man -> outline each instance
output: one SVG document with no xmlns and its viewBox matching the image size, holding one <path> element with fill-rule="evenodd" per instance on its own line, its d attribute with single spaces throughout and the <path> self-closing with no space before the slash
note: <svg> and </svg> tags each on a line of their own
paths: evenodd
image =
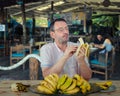
<svg viewBox="0 0 120 96">
<path fill-rule="evenodd" d="M 88 80 L 92 77 L 91 76 L 92 73 L 86 58 L 85 55 L 85 49 L 83 48 L 81 48 L 78 56 L 75 56 L 74 52 L 75 53 L 78 47 L 74 44 L 76 43 L 68 42 L 69 38 L 69 29 L 65 20 L 60 18 L 52 22 L 50 26 L 50 36 L 54 39 L 54 43 L 50 43 L 45 45 L 40 49 L 40 53 L 41 59 L 42 60 L 41 64 L 43 75 L 44 77 L 52 73 L 57 73 L 58 75 L 67 74 L 72 77 L 75 74 L 79 74 L 85 78 L 87 80 Z"/>
</svg>

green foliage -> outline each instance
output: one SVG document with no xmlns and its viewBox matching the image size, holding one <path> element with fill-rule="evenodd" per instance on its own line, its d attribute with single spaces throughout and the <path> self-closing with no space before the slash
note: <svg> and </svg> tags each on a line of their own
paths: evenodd
<svg viewBox="0 0 120 96">
<path fill-rule="evenodd" d="M 111 27 L 117 27 L 118 25 L 118 20 L 117 16 L 101 16 L 93 19 L 92 18 L 93 24 L 106 27 L 108 26 Z"/>
</svg>

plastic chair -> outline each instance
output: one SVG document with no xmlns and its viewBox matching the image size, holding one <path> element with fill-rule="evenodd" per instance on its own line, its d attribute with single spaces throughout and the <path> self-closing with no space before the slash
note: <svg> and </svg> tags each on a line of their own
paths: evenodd
<svg viewBox="0 0 120 96">
<path fill-rule="evenodd" d="M 115 53 L 115 48 L 113 48 L 110 52 L 102 53 L 98 55 L 98 57 L 91 60 L 90 59 L 90 63 L 92 70 L 93 73 L 100 74 L 105 76 L 105 80 L 107 80 L 109 76 L 110 77 L 111 77 L 114 71 L 114 67 L 115 63 L 114 65 Z"/>
<path fill-rule="evenodd" d="M 18 62 L 19 61 L 25 57 L 25 52 L 24 47 L 21 43 L 20 45 L 12 46 L 10 48 L 10 65 L 11 65 Z M 25 68 L 24 64 L 23 66 L 23 70 Z M 14 63 L 13 64 L 13 62 L 14 62 Z"/>
</svg>

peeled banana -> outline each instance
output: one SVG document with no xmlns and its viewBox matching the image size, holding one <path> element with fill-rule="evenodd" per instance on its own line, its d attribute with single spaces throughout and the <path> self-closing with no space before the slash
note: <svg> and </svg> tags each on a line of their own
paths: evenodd
<svg viewBox="0 0 120 96">
<path fill-rule="evenodd" d="M 27 92 L 28 91 L 28 87 L 30 87 L 30 85 L 26 85 L 21 83 L 15 83 L 11 84 L 11 89 L 12 91 L 16 91 Z"/>
</svg>

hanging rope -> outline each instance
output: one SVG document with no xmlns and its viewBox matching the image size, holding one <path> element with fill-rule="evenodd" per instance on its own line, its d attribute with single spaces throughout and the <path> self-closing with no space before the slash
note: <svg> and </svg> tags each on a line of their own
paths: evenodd
<svg viewBox="0 0 120 96">
<path fill-rule="evenodd" d="M 30 54 L 28 55 L 17 63 L 11 66 L 6 67 L 0 66 L 0 70 L 11 70 L 16 68 L 20 66 L 26 62 L 29 58 L 36 58 L 40 63 L 41 61 L 40 56 L 35 54 Z"/>
</svg>

